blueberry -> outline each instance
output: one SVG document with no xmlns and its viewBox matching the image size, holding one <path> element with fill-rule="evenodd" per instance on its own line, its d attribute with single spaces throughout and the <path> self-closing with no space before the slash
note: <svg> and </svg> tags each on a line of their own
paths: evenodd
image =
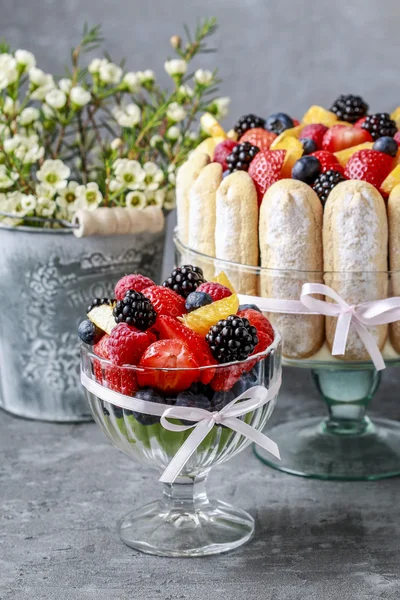
<svg viewBox="0 0 400 600">
<path fill-rule="evenodd" d="M 300 142 L 302 143 L 303 147 L 303 156 L 308 155 L 316 151 L 317 151 L 317 145 L 315 141 L 313 139 L 309 138 L 300 138 Z"/>
<path fill-rule="evenodd" d="M 228 169 L 226 170 L 222 173 L 222 177 L 223 179 L 230 175 L 231 173 L 232 172 Z"/>
<path fill-rule="evenodd" d="M 86 319 L 79 324 L 78 330 L 78 334 L 81 340 L 85 343 L 89 345 L 93 345 L 97 343 L 105 333 L 101 330 L 93 323 L 88 319 Z"/>
<path fill-rule="evenodd" d="M 261 313 L 262 312 L 259 307 L 253 304 L 243 304 L 239 306 L 238 311 L 247 310 L 252 309 L 250 310 L 255 310 Z"/>
<path fill-rule="evenodd" d="M 282 133 L 285 130 L 294 127 L 294 123 L 292 119 L 288 115 L 284 113 L 275 113 L 270 115 L 267 119 L 266 124 L 266 129 L 278 135 Z"/>
<path fill-rule="evenodd" d="M 115 405 L 111 404 L 110 405 L 111 409 L 116 418 L 118 419 L 123 417 L 123 409 Z"/>
<path fill-rule="evenodd" d="M 210 411 L 214 410 L 211 402 L 205 395 L 201 394 L 195 394 L 189 391 L 185 391 L 178 394 L 175 405 L 181 407 L 187 407 L 191 408 L 195 407 Z M 194 425 L 196 422 L 180 419 L 184 425 Z"/>
<path fill-rule="evenodd" d="M 398 143 L 392 137 L 384 136 L 379 138 L 374 142 L 373 147 L 374 150 L 379 151 L 394 157 L 396 156 L 398 149 Z"/>
<path fill-rule="evenodd" d="M 295 162 L 292 171 L 292 178 L 302 181 L 308 184 L 312 184 L 320 173 L 321 169 L 321 165 L 319 161 L 316 157 L 310 156 L 304 156 Z"/>
<path fill-rule="evenodd" d="M 144 388 L 135 393 L 135 397 L 144 401 L 158 403 L 162 403 L 166 404 L 168 401 L 154 390 L 150 388 Z M 132 411 L 132 414 L 135 418 L 139 424 L 147 426 L 155 424 L 159 422 L 160 418 L 159 416 L 151 415 L 144 413 L 140 413 Z"/>
<path fill-rule="evenodd" d="M 212 297 L 208 293 L 195 291 L 190 293 L 186 299 L 185 306 L 187 312 L 190 312 L 204 306 L 211 304 L 213 301 Z"/>
</svg>

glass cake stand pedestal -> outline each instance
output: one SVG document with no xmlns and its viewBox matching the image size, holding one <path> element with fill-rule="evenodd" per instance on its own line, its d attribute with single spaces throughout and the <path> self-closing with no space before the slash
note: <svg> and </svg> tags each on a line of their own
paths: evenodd
<svg viewBox="0 0 400 600">
<path fill-rule="evenodd" d="M 371 362 L 344 362 L 337 359 L 333 361 L 294 360 L 284 359 L 284 365 L 310 369 L 315 384 L 328 410 L 328 416 L 323 421 L 319 418 L 306 418 L 281 424 L 268 430 L 268 434 L 278 445 L 281 451 L 281 461 L 275 461 L 259 448 L 254 448 L 255 454 L 262 462 L 275 469 L 294 475 L 324 480 L 377 480 L 400 475 L 400 423 L 393 420 L 378 418 L 371 419 L 367 415 L 367 409 L 379 386 L 381 375 L 375 369 Z M 400 360 L 386 360 L 387 367 L 400 366 Z"/>
</svg>

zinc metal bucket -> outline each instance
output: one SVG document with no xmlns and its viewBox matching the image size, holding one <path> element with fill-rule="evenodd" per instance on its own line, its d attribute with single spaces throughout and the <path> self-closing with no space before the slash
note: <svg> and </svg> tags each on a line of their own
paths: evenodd
<svg viewBox="0 0 400 600">
<path fill-rule="evenodd" d="M 132 235 L 76 238 L 71 231 L 24 227 L 9 228 L 0 225 L 0 407 L 13 414 L 27 418 L 60 422 L 90 421 L 91 417 L 79 380 L 79 344 L 76 327 L 85 316 L 86 307 L 94 297 L 113 297 L 113 288 L 118 279 L 127 273 L 140 272 L 160 282 L 166 228 L 158 233 L 143 233 Z"/>
</svg>

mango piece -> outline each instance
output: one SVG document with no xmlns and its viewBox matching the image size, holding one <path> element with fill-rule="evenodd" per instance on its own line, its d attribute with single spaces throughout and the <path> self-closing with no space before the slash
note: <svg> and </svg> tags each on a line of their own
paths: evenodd
<svg viewBox="0 0 400 600">
<path fill-rule="evenodd" d="M 211 160 L 213 160 L 215 147 L 221 142 L 226 139 L 222 137 L 209 137 L 204 140 L 194 149 L 192 154 L 195 153 L 203 153 L 208 154 Z"/>
<path fill-rule="evenodd" d="M 274 150 L 282 149 L 287 151 L 285 157 L 281 172 L 282 178 L 291 178 L 291 175 L 293 166 L 298 159 L 302 157 L 303 153 L 303 147 L 301 142 L 297 138 L 293 137 L 286 137 L 279 142 L 274 146 Z"/>
<path fill-rule="evenodd" d="M 227 137 L 226 133 L 215 117 L 209 113 L 204 113 L 200 119 L 201 128 L 208 134 L 213 137 L 221 137 L 225 140 Z"/>
<path fill-rule="evenodd" d="M 212 281 L 219 284 L 223 285 L 229 289 L 230 289 L 232 293 L 235 293 L 235 290 L 233 286 L 225 272 L 221 271 L 219 274 L 214 277 Z"/>
<path fill-rule="evenodd" d="M 300 138 L 301 130 L 303 129 L 304 125 L 299 125 L 285 130 L 282 133 L 274 139 L 270 147 L 271 150 L 276 149 L 276 145 L 282 143 L 280 142 L 288 137 Z"/>
<path fill-rule="evenodd" d="M 389 174 L 384 181 L 381 186 L 381 189 L 388 194 L 399 184 L 400 184 L 400 164 L 398 164 Z"/>
<path fill-rule="evenodd" d="M 364 142 L 364 143 L 339 151 L 334 154 L 342 166 L 345 167 L 350 157 L 356 152 L 360 150 L 367 149 L 372 149 L 373 145 L 373 142 Z"/>
<path fill-rule="evenodd" d="M 330 127 L 336 124 L 338 120 L 336 114 L 320 106 L 316 105 L 312 105 L 303 116 L 302 123 L 304 125 L 321 123 L 328 127 Z"/>
<path fill-rule="evenodd" d="M 390 116 L 396 123 L 398 129 L 400 129 L 400 106 L 399 106 L 392 112 Z"/>
<path fill-rule="evenodd" d="M 234 141 L 238 141 L 239 137 L 238 133 L 233 129 L 230 129 L 227 134 L 227 138 Z"/>
</svg>

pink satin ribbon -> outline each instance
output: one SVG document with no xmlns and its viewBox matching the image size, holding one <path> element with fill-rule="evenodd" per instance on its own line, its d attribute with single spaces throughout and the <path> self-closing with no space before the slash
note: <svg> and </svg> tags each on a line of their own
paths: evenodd
<svg viewBox="0 0 400 600">
<path fill-rule="evenodd" d="M 400 320 L 400 297 L 395 297 L 353 305 L 348 304 L 337 292 L 327 285 L 316 283 L 307 283 L 302 286 L 300 300 L 290 300 L 263 298 L 255 296 L 239 295 L 239 304 L 254 303 L 263 311 L 290 314 L 318 314 L 338 318 L 337 322 L 332 351 L 333 356 L 345 354 L 350 325 L 352 324 L 368 352 L 375 367 L 378 371 L 386 368 L 382 355 L 374 338 L 367 328 L 390 323 Z M 322 295 L 331 298 L 334 302 L 313 298 L 314 294 Z"/>
<path fill-rule="evenodd" d="M 160 416 L 161 425 L 169 431 L 180 432 L 193 429 L 190 435 L 181 446 L 161 476 L 160 481 L 166 483 L 173 483 L 187 462 L 207 435 L 216 424 L 222 424 L 259 445 L 280 460 L 278 445 L 262 433 L 238 418 L 247 414 L 263 406 L 276 397 L 281 385 L 281 376 L 268 389 L 263 386 L 253 386 L 234 399 L 219 411 L 212 412 L 199 408 L 174 406 L 155 403 L 124 395 L 107 388 L 93 380 L 81 370 L 81 383 L 90 392 L 102 400 L 125 409 L 141 413 Z M 180 425 L 172 423 L 167 419 L 180 419 L 194 421 L 194 425 Z"/>
</svg>

